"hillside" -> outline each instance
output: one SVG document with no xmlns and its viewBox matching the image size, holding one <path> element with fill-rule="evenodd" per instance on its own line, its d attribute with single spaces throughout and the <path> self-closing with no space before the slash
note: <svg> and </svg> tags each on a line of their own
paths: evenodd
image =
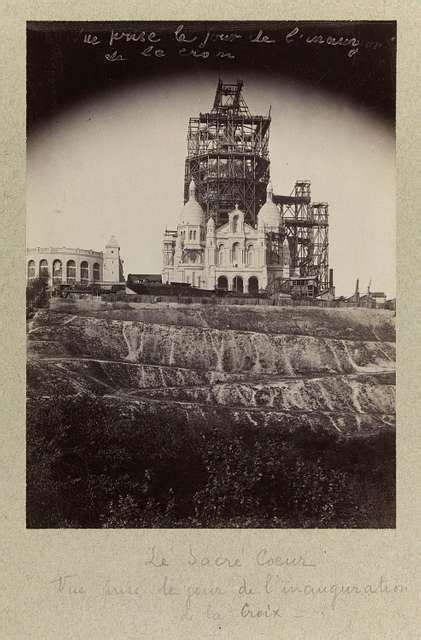
<svg viewBox="0 0 421 640">
<path fill-rule="evenodd" d="M 300 308 L 292 309 L 228 307 L 150 307 L 110 310 L 106 305 L 96 310 L 82 310 L 61 305 L 56 313 L 38 312 L 29 333 L 29 395 L 49 396 L 51 380 L 62 394 L 92 393 L 103 397 L 105 401 L 156 403 L 203 415 L 217 408 L 225 409 L 235 421 L 239 416 L 264 424 L 268 419 L 281 423 L 293 413 L 298 424 L 303 422 L 350 433 L 360 429 L 381 428 L 394 424 L 394 392 L 395 350 L 393 317 L 385 311 Z"/>
<path fill-rule="evenodd" d="M 56 300 L 48 311 L 39 311 L 28 328 L 28 390 L 29 414 L 32 406 L 46 407 L 59 400 L 95 400 L 108 414 L 136 422 L 129 416 L 146 414 L 165 421 L 174 420 L 199 430 L 201 425 L 217 425 L 228 434 L 233 428 L 278 431 L 278 435 L 310 440 L 320 436 L 358 442 L 387 433 L 393 438 L 395 419 L 395 336 L 394 317 L 390 312 L 358 309 L 295 308 L 145 304 L 87 304 Z"/>
</svg>

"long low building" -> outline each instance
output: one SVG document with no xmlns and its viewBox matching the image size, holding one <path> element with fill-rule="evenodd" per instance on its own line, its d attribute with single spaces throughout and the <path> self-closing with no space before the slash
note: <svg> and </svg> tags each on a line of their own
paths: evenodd
<svg viewBox="0 0 421 640">
<path fill-rule="evenodd" d="M 75 285 L 77 284 L 84 285 L 105 283 L 114 284 L 124 282 L 123 267 L 123 262 L 120 255 L 120 248 L 117 240 L 113 235 L 106 246 L 104 251 L 96 251 L 88 249 L 61 247 L 44 247 L 28 248 L 26 252 L 26 273 L 28 282 L 39 277 L 47 280 L 49 285 L 54 287 L 63 284 Z"/>
</svg>

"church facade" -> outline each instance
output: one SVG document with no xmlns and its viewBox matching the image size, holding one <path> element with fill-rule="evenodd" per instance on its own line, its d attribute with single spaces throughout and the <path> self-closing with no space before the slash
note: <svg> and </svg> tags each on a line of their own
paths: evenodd
<svg viewBox="0 0 421 640">
<path fill-rule="evenodd" d="M 165 230 L 163 241 L 163 262 L 162 279 L 163 283 L 183 283 L 207 290 L 218 289 L 242 293 L 256 294 L 273 286 L 275 280 L 285 280 L 294 275 L 291 268 L 290 251 L 288 240 L 284 231 L 281 211 L 273 200 L 273 191 L 271 183 L 267 184 L 266 201 L 258 213 L 256 227 L 245 221 L 245 213 L 236 206 L 228 215 L 228 221 L 217 227 L 212 216 L 206 221 L 205 212 L 196 197 L 196 186 L 192 179 L 189 188 L 189 198 L 180 212 L 176 230 Z"/>
</svg>

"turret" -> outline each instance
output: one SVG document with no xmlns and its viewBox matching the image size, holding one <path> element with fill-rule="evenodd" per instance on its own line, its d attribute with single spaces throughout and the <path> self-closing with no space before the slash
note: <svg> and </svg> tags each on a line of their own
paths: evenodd
<svg viewBox="0 0 421 640">
<path fill-rule="evenodd" d="M 279 210 L 277 206 L 273 201 L 273 189 L 272 184 L 270 180 L 267 186 L 266 199 L 265 204 L 261 208 L 258 215 L 258 226 L 259 228 L 263 226 L 266 227 L 279 229 L 281 222 L 281 218 Z"/>
<path fill-rule="evenodd" d="M 210 216 L 210 217 L 207 223 L 207 237 L 211 236 L 211 237 L 215 235 L 215 222 L 213 216 Z"/>
<path fill-rule="evenodd" d="M 205 226 L 205 214 L 200 204 L 196 198 L 196 188 L 194 180 L 192 179 L 189 186 L 189 198 L 181 210 L 179 220 L 179 226 Z"/>
<path fill-rule="evenodd" d="M 189 198 L 180 213 L 178 228 L 178 235 L 182 234 L 184 247 L 188 249 L 191 248 L 195 249 L 199 248 L 204 239 L 205 225 L 205 214 L 200 204 L 196 199 L 196 187 L 192 178 L 189 188 Z"/>
<path fill-rule="evenodd" d="M 103 266 L 103 276 L 104 282 L 113 283 L 118 283 L 124 281 L 122 261 L 120 255 L 120 248 L 119 243 L 115 236 L 113 235 L 105 246 Z"/>
</svg>

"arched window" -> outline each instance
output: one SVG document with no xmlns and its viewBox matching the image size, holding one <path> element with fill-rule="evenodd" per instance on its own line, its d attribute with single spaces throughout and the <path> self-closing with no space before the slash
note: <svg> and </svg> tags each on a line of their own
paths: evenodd
<svg viewBox="0 0 421 640">
<path fill-rule="evenodd" d="M 232 229 L 234 234 L 237 233 L 238 229 L 238 215 L 235 215 L 232 220 Z"/>
<path fill-rule="evenodd" d="M 99 282 L 100 280 L 100 267 L 99 263 L 94 263 L 93 266 L 93 281 L 95 282 Z"/>
<path fill-rule="evenodd" d="M 250 245 L 247 247 L 246 254 L 246 262 L 247 266 L 253 266 L 254 262 L 254 256 L 253 247 L 254 246 Z"/>
<path fill-rule="evenodd" d="M 232 247 L 232 263 L 235 264 L 239 264 L 241 252 L 239 243 L 234 243 Z"/>
<path fill-rule="evenodd" d="M 226 277 L 227 276 L 219 276 L 217 283 L 217 287 L 218 289 L 227 291 L 228 289 L 228 281 Z"/>
<path fill-rule="evenodd" d="M 67 262 L 66 271 L 66 279 L 68 284 L 74 284 L 76 281 L 76 265 L 74 260 L 70 260 Z"/>
<path fill-rule="evenodd" d="M 80 280 L 81 284 L 86 285 L 89 283 L 89 271 L 88 262 L 86 261 L 82 261 L 80 267 Z"/>
<path fill-rule="evenodd" d="M 53 284 L 56 285 L 61 284 L 62 280 L 62 263 L 59 259 L 55 259 L 53 263 L 53 274 L 52 272 Z"/>
<path fill-rule="evenodd" d="M 39 277 L 43 279 L 48 279 L 48 263 L 46 259 L 42 259 L 39 264 Z"/>
<path fill-rule="evenodd" d="M 217 260 L 217 264 L 220 266 L 224 264 L 224 245 L 222 244 L 218 246 Z"/>
<path fill-rule="evenodd" d="M 249 278 L 248 286 L 248 290 L 251 295 L 257 295 L 259 291 L 258 279 L 254 276 L 253 276 Z"/>
<path fill-rule="evenodd" d="M 28 280 L 32 280 L 34 279 L 36 275 L 35 262 L 34 260 L 30 260 L 28 263 L 27 270 L 27 274 Z"/>
<path fill-rule="evenodd" d="M 243 280 L 241 276 L 235 276 L 233 280 L 233 291 L 237 293 L 243 293 Z"/>
</svg>

